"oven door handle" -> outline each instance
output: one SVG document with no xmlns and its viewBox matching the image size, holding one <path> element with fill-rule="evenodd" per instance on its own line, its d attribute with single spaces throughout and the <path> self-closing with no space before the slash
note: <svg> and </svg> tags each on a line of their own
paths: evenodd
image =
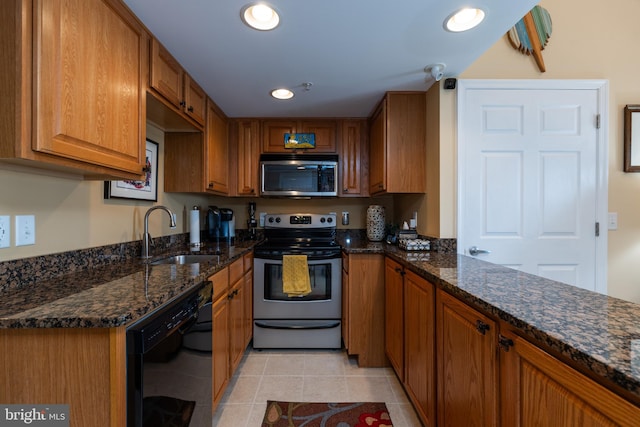
<svg viewBox="0 0 640 427">
<path fill-rule="evenodd" d="M 254 321 L 255 325 L 262 328 L 269 329 L 292 329 L 301 330 L 324 329 L 330 329 L 335 328 L 341 325 L 340 321 L 330 321 L 323 323 L 319 323 L 311 325 L 287 324 L 273 324 L 266 322 L 258 321 Z"/>
</svg>

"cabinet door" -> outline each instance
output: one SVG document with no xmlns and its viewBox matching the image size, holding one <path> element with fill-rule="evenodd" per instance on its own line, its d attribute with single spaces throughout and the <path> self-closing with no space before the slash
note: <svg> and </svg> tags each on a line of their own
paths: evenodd
<svg viewBox="0 0 640 427">
<path fill-rule="evenodd" d="M 215 408 L 220 400 L 228 382 L 230 369 L 229 368 L 230 353 L 229 344 L 229 301 L 226 294 L 214 302 L 212 309 L 212 369 L 213 377 L 212 381 L 213 407 Z"/>
<path fill-rule="evenodd" d="M 314 149 L 309 149 L 308 152 L 313 153 L 327 152 L 332 153 L 336 153 L 336 138 L 337 126 L 335 120 L 307 120 L 301 122 L 298 132 L 303 133 L 315 133 L 315 143 L 316 145 Z"/>
<path fill-rule="evenodd" d="M 109 0 L 83 0 L 55 1 L 39 0 L 34 3 L 34 93 L 35 135 L 32 147 L 36 151 L 130 173 L 141 175 L 145 157 L 145 105 L 148 74 L 148 34 L 120 3 Z"/>
<path fill-rule="evenodd" d="M 244 332 L 245 336 L 244 345 L 244 349 L 248 345 L 252 338 L 253 326 L 253 252 L 243 255 L 244 273 L 244 293 L 243 297 L 244 311 Z"/>
<path fill-rule="evenodd" d="M 385 190 L 390 193 L 424 193 L 426 189 L 426 176 L 425 172 L 426 162 L 426 96 L 424 92 L 412 93 L 396 93 L 392 92 L 387 94 L 386 117 L 385 167 Z"/>
<path fill-rule="evenodd" d="M 637 426 L 640 419 L 640 409 L 528 342 L 503 328 L 501 332 L 500 341 L 509 340 L 500 353 L 502 373 L 502 414 L 502 425 L 515 426 L 586 426 L 593 427 L 616 426 Z"/>
<path fill-rule="evenodd" d="M 150 86 L 174 106 L 181 109 L 184 105 L 184 87 L 183 83 L 185 74 L 183 69 L 179 63 L 159 41 L 153 38 L 151 42 L 151 57 L 150 80 Z"/>
<path fill-rule="evenodd" d="M 340 183 L 340 197 L 363 197 L 368 196 L 368 160 L 366 146 L 364 142 L 364 120 L 345 120 L 342 124 L 341 128 L 340 151 L 341 172 Z"/>
<path fill-rule="evenodd" d="M 349 254 L 349 305 L 348 312 L 349 342 L 349 353 L 358 355 L 358 365 L 362 367 L 378 367 L 389 366 L 384 347 L 384 256 L 379 254 Z"/>
<path fill-rule="evenodd" d="M 260 139 L 259 130 L 259 122 L 256 120 L 242 120 L 237 123 L 237 130 L 238 134 L 236 162 L 237 162 L 237 195 L 254 197 L 258 196 L 259 176 Z"/>
<path fill-rule="evenodd" d="M 403 383 L 405 379 L 404 360 L 404 320 L 403 316 L 404 310 L 403 277 L 405 273 L 401 265 L 387 257 L 385 260 L 385 346 L 386 354 L 397 375 Z"/>
<path fill-rule="evenodd" d="M 245 338 L 244 327 L 244 318 L 245 314 L 244 303 L 244 281 L 241 277 L 233 286 L 229 294 L 229 305 L 230 361 L 230 370 L 229 374 L 231 377 L 239 364 L 245 348 L 244 342 Z"/>
<path fill-rule="evenodd" d="M 438 402 L 438 425 L 455 427 L 460 426 L 473 426 L 484 427 L 497 425 L 497 385 L 496 340 L 497 334 L 495 322 L 457 299 L 440 290 L 437 293 L 437 332 Z"/>
<path fill-rule="evenodd" d="M 268 120 L 263 122 L 262 126 L 263 128 L 263 140 L 262 153 L 275 153 L 292 152 L 292 149 L 285 149 L 284 144 L 284 135 L 287 133 L 297 133 L 297 122 L 294 120 Z"/>
<path fill-rule="evenodd" d="M 350 347 L 349 318 L 350 318 L 349 311 L 349 306 L 350 296 L 349 289 L 350 287 L 348 269 L 348 257 L 343 254 L 342 261 L 343 265 L 342 276 L 342 337 L 346 351 L 349 355 L 354 354 L 350 351 L 351 345 Z"/>
<path fill-rule="evenodd" d="M 227 119 L 221 111 L 210 101 L 208 101 L 206 134 L 207 148 L 207 160 L 206 169 L 208 178 L 206 188 L 207 192 L 223 195 L 229 195 L 229 176 L 228 135 L 228 123 Z"/>
<path fill-rule="evenodd" d="M 383 101 L 372 118 L 370 124 L 369 171 L 369 190 L 370 194 L 374 194 L 386 191 L 387 162 L 386 161 L 386 134 L 387 130 L 386 117 L 386 100 Z"/>
<path fill-rule="evenodd" d="M 207 100 L 207 96 L 203 89 L 187 74 L 185 72 L 184 79 L 184 112 L 195 121 L 204 126 Z"/>
<path fill-rule="evenodd" d="M 244 274 L 243 297 L 243 305 L 244 309 L 243 322 L 243 330 L 244 334 L 243 347 L 243 352 L 252 339 L 253 325 L 253 272 L 252 270 Z"/>
<path fill-rule="evenodd" d="M 435 319 L 435 286 L 410 271 L 406 271 L 404 278 L 404 288 L 405 342 L 405 386 L 424 425 L 435 426 L 436 412 Z"/>
</svg>

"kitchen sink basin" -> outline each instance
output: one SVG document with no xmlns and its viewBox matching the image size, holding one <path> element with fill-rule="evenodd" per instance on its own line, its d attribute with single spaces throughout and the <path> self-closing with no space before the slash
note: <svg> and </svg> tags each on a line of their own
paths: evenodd
<svg viewBox="0 0 640 427">
<path fill-rule="evenodd" d="M 151 265 L 170 264 L 182 265 L 187 264 L 191 264 L 213 262 L 219 262 L 219 255 L 207 254 L 188 254 L 186 255 L 178 255 L 165 258 L 154 261 L 150 263 Z"/>
</svg>

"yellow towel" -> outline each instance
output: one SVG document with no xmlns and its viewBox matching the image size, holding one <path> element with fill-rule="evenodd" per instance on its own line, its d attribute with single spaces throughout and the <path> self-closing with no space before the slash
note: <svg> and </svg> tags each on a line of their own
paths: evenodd
<svg viewBox="0 0 640 427">
<path fill-rule="evenodd" d="M 287 294 L 289 297 L 304 296 L 311 293 L 310 279 L 309 274 L 306 255 L 283 255 L 283 272 L 282 276 L 283 286 L 283 293 Z"/>
</svg>

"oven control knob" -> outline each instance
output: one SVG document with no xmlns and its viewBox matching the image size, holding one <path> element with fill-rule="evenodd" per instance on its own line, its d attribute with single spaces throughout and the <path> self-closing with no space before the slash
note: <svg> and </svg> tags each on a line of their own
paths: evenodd
<svg viewBox="0 0 640 427">
<path fill-rule="evenodd" d="M 281 221 L 281 219 L 282 218 L 278 217 L 275 219 L 276 223 L 280 223 Z"/>
<path fill-rule="evenodd" d="M 273 223 L 274 222 L 274 218 L 273 217 L 269 217 L 268 220 L 269 223 Z"/>
<path fill-rule="evenodd" d="M 327 220 L 328 223 L 332 223 L 333 220 L 332 217 L 328 217 Z"/>
<path fill-rule="evenodd" d="M 320 220 L 321 223 L 325 223 L 325 218 L 323 217 L 321 217 Z"/>
</svg>

